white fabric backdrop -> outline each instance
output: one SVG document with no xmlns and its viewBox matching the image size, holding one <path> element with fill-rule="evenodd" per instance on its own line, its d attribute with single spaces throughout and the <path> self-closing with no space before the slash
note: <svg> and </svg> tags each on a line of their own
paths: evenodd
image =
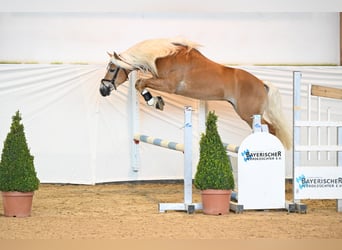
<svg viewBox="0 0 342 250">
<path fill-rule="evenodd" d="M 38 62 L 44 64 L 0 64 L 0 148 L 9 128 L 12 116 L 18 108 L 22 112 L 28 142 L 35 157 L 36 168 L 42 182 L 63 183 L 93 183 L 125 180 L 178 179 L 183 176 L 183 157 L 180 153 L 141 143 L 141 165 L 138 172 L 133 172 L 131 167 L 130 144 L 129 136 L 132 124 L 130 120 L 131 104 L 127 97 L 127 84 L 107 98 L 101 98 L 98 89 L 100 80 L 104 75 L 107 59 L 106 50 L 121 52 L 137 42 L 148 38 L 182 36 L 203 44 L 202 52 L 211 59 L 219 62 L 248 64 L 263 63 L 315 63 L 337 64 L 339 60 L 339 14 L 335 12 L 320 13 L 246 12 L 244 5 L 241 12 L 229 12 L 233 6 L 222 0 L 211 1 L 208 7 L 189 1 L 185 7 L 183 1 L 176 1 L 173 8 L 161 6 L 159 1 L 147 0 L 144 5 L 127 3 L 117 4 L 109 0 L 91 1 L 60 1 L 55 3 L 39 0 L 12 0 L 3 5 L 0 14 L 0 61 Z M 142 133 L 179 142 L 183 141 L 183 105 L 194 106 L 194 170 L 196 166 L 199 131 L 198 116 L 198 101 L 177 96 L 163 94 L 166 102 L 165 112 L 151 110 L 141 103 L 140 126 Z M 219 114 L 219 129 L 224 141 L 239 145 L 250 132 L 248 126 L 240 120 L 226 102 L 210 102 L 208 106 Z M 292 122 L 292 71 L 299 67 L 245 67 L 264 80 L 271 81 L 281 89 L 286 117 Z M 305 79 L 314 83 L 341 85 L 341 67 L 303 67 Z M 90 65 L 74 65 L 70 64 L 54 65 L 49 62 L 86 62 Z M 291 155 L 288 151 L 287 176 L 291 176 L 292 163 Z M 286 1 L 286 6 L 292 5 Z"/>
<path fill-rule="evenodd" d="M 105 72 L 106 65 L 8 65 L 2 64 L 0 70 L 0 150 L 2 150 L 4 140 L 9 130 L 12 115 L 19 109 L 22 114 L 28 143 L 35 158 L 35 163 L 38 175 L 42 182 L 57 183 L 77 183 L 92 184 L 96 183 L 128 180 L 181 179 L 183 175 L 183 155 L 178 152 L 141 143 L 140 168 L 138 172 L 132 171 L 131 160 L 131 142 L 129 135 L 133 125 L 130 119 L 131 103 L 128 99 L 128 83 L 123 85 L 109 97 L 103 98 L 99 93 L 99 83 Z M 195 172 L 198 156 L 198 141 L 199 135 L 198 112 L 198 101 L 174 95 L 163 94 L 166 104 L 163 112 L 147 107 L 140 97 L 140 129 L 142 133 L 178 142 L 183 142 L 183 106 L 193 105 L 194 145 L 193 168 Z M 303 71 L 303 84 L 311 83 L 342 87 L 342 67 L 254 67 L 250 66 L 245 68 L 262 79 L 273 83 L 281 90 L 284 112 L 291 125 L 292 121 L 292 70 Z M 227 102 L 208 102 L 209 110 L 215 110 L 219 117 L 218 127 L 223 141 L 238 145 L 251 132 L 249 128 L 235 113 Z M 333 101 L 327 104 L 332 107 L 332 119 L 342 120 L 342 115 L 339 102 Z M 292 159 L 291 152 L 287 152 L 286 166 L 287 170 L 286 177 L 292 177 Z"/>
</svg>

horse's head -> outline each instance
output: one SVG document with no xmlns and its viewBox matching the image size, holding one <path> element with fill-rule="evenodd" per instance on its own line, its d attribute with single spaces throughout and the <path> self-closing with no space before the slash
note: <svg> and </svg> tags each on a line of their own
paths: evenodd
<svg viewBox="0 0 342 250">
<path fill-rule="evenodd" d="M 102 96 L 106 96 L 110 95 L 111 91 L 114 89 L 116 90 L 118 86 L 125 82 L 128 78 L 128 75 L 130 71 L 113 63 L 113 59 L 118 57 L 114 51 L 113 55 L 109 53 L 108 54 L 111 58 L 110 62 L 108 64 L 107 68 L 107 72 L 105 76 L 101 81 L 100 90 L 100 92 Z"/>
</svg>

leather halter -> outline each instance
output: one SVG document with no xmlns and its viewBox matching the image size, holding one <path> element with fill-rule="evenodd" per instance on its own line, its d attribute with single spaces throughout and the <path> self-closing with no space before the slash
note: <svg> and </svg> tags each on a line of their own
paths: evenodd
<svg viewBox="0 0 342 250">
<path fill-rule="evenodd" d="M 112 63 L 110 62 L 108 66 L 108 71 L 112 73 L 113 71 L 114 73 L 112 79 L 110 80 L 103 78 L 101 81 L 100 91 L 103 96 L 106 96 L 110 94 L 110 93 L 113 89 L 117 90 L 117 88 L 115 82 L 119 72 L 122 69 L 125 73 L 125 74 L 128 79 L 128 74 L 126 70 L 126 69 L 123 68 L 118 66 L 114 69 L 111 69 L 110 67 Z M 109 83 L 111 84 L 108 84 Z"/>
</svg>

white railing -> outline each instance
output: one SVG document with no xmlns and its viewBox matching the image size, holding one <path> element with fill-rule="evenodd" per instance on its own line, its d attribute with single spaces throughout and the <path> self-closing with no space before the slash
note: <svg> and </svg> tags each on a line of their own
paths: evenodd
<svg viewBox="0 0 342 250">
<path fill-rule="evenodd" d="M 302 178 L 311 178 L 311 176 L 299 174 L 299 170 L 312 175 L 315 180 L 327 178 L 331 179 L 338 178 L 342 178 L 342 171 L 339 170 L 336 175 L 330 177 L 329 173 L 325 173 L 319 170 L 321 175 L 314 176 L 309 172 L 314 168 L 309 168 L 317 165 L 317 168 L 312 171 L 325 168 L 326 171 L 335 172 L 331 167 L 342 167 L 342 121 L 332 121 L 330 106 L 323 111 L 322 104 L 322 98 L 342 99 L 342 89 L 313 85 L 309 84 L 307 89 L 306 98 L 306 107 L 302 107 L 301 96 L 301 80 L 302 76 L 301 72 L 295 71 L 293 75 L 294 116 L 293 114 L 294 126 L 293 132 L 294 140 L 294 155 L 293 159 L 294 189 L 294 199 L 297 200 L 298 196 L 302 198 L 301 189 L 305 189 L 310 186 L 302 184 L 296 187 L 296 182 L 300 182 Z M 325 197 L 331 197 L 331 193 L 339 199 L 337 203 L 337 210 L 342 213 L 342 183 L 326 188 L 328 192 L 332 192 Z M 308 192 L 304 196 L 309 199 L 325 199 L 324 192 L 319 191 L 319 196 L 312 195 Z M 320 163 L 322 159 L 322 154 L 326 154 L 324 163 Z M 306 120 L 302 119 L 302 112 L 306 112 Z M 334 165 L 325 166 L 327 162 Z M 322 119 L 322 114 L 325 114 L 326 118 Z M 312 113 L 317 113 L 314 119 Z M 316 102 L 316 108 L 313 107 Z"/>
</svg>

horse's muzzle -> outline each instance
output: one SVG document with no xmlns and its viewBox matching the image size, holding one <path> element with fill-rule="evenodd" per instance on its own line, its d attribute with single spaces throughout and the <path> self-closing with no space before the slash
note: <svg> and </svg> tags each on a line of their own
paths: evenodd
<svg viewBox="0 0 342 250">
<path fill-rule="evenodd" d="M 116 88 L 115 87 L 109 80 L 103 79 L 101 81 L 100 89 L 99 89 L 101 94 L 103 97 L 108 96 L 109 96 L 112 90 Z"/>
</svg>

